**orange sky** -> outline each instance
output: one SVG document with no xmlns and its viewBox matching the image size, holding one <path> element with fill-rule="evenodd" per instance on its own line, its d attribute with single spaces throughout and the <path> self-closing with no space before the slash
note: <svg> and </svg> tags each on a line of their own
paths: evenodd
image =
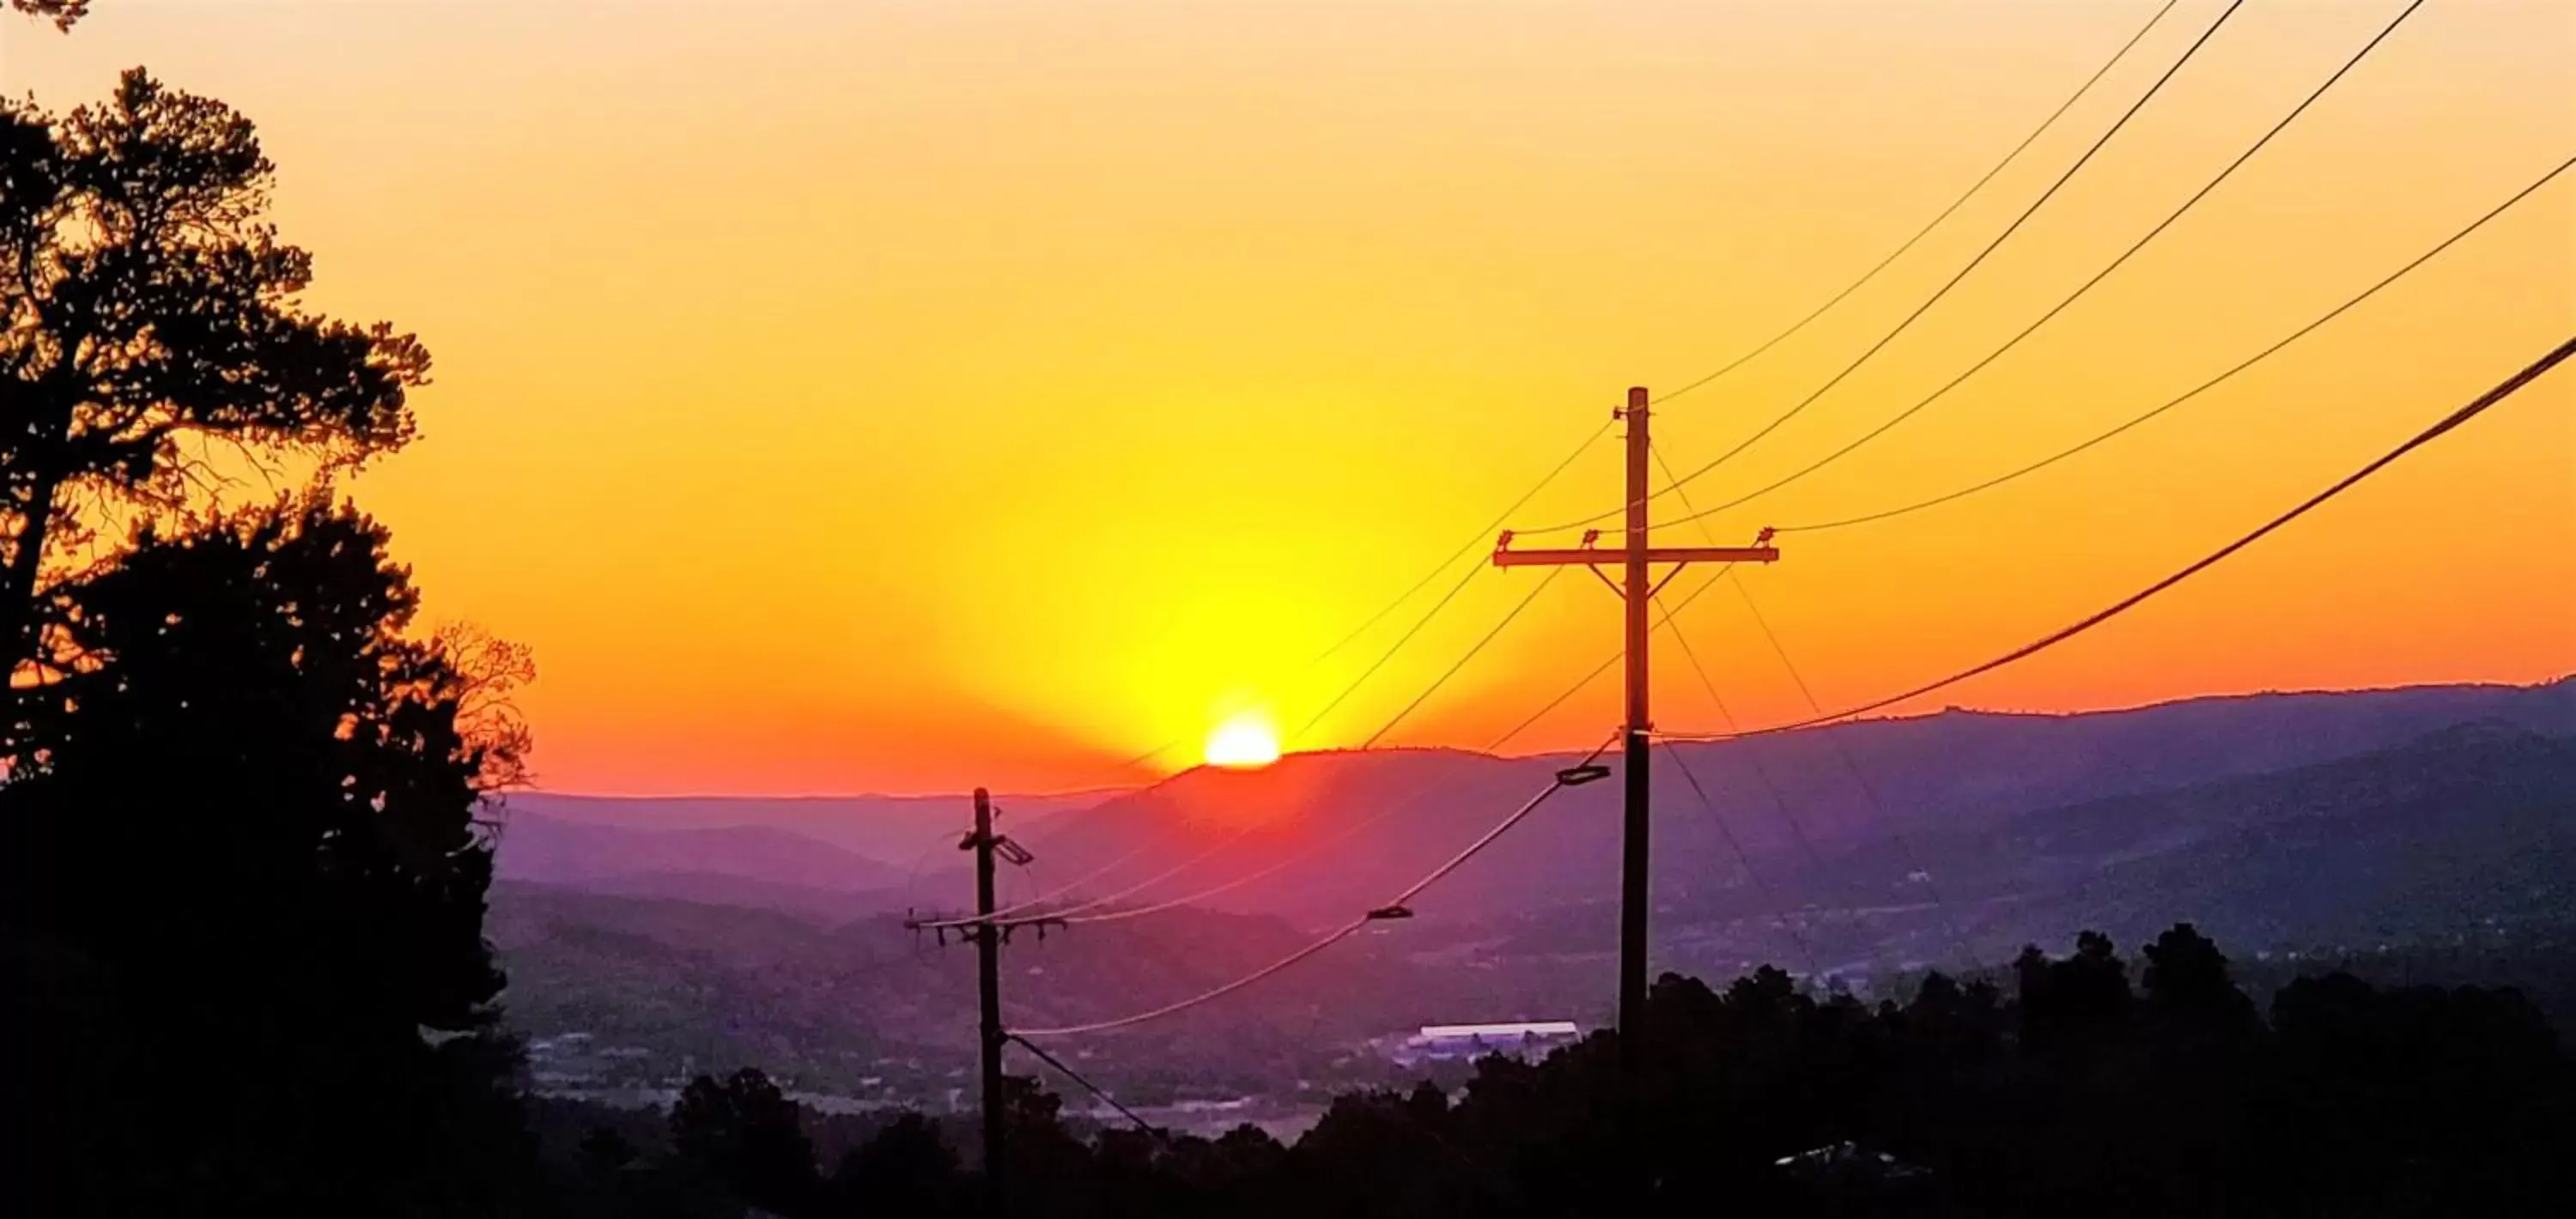
<svg viewBox="0 0 2576 1219">
<path fill-rule="evenodd" d="M 277 219 L 320 259 L 316 306 L 419 330 L 439 359 L 418 442 L 354 488 L 392 526 L 438 617 L 471 619 L 536 647 L 543 678 L 527 695 L 546 787 L 603 792 L 817 792 L 1080 786 L 1135 778 L 1118 761 L 1250 705 L 1293 727 L 1390 637 L 1300 669 L 1592 431 L 1628 385 L 1677 386 L 1732 358 L 1866 269 L 2010 146 L 2154 9 L 2157 0 L 1707 4 L 1033 4 L 106 0 L 73 36 L 0 20 L 0 86 L 61 107 L 99 96 L 133 62 L 247 110 L 282 168 Z M 1891 524 L 1799 539 L 1749 584 L 1826 703 L 1855 702 L 1983 659 L 2126 593 L 2334 479 L 2576 330 L 2576 182 L 2563 181 L 2387 295 L 2220 392 L 2026 483 Z M 2164 400 L 2388 272 L 2576 149 L 2576 11 L 2558 3 L 2435 0 L 2239 176 L 2057 324 L 1878 445 L 1718 524 L 1722 532 L 1883 507 L 2003 471 Z M 2068 710 L 2246 689 L 2548 678 L 2576 669 L 2576 384 L 2565 371 L 2291 530 L 2093 636 L 1945 696 L 1971 706 Z M 1705 500 L 1768 482 L 1901 409 L 2009 335 L 2174 206 L 2402 8 L 2402 1 L 2254 4 L 2026 231 L 1871 366 L 1694 492 Z M 2223 5 L 2188 0 L 2070 121 L 1885 278 L 1763 361 L 1657 415 L 1657 436 L 1678 464 L 1705 461 L 1815 386 L 1954 270 L 2071 159 Z M 1480 746 L 1616 647 L 1617 612 L 1599 585 L 1570 576 L 1394 738 Z M 1536 572 L 1490 573 L 1305 743 L 1362 739 L 1517 601 Z M 1684 621 L 1742 717 L 1774 721 L 1804 709 L 1738 601 L 1721 589 Z M 1605 441 L 1525 514 L 1539 524 L 1616 503 L 1616 446 Z M 1521 743 L 1590 744 L 1617 716 L 1607 681 Z M 1706 697 L 1669 647 L 1657 692 L 1664 727 L 1714 727 Z"/>
</svg>

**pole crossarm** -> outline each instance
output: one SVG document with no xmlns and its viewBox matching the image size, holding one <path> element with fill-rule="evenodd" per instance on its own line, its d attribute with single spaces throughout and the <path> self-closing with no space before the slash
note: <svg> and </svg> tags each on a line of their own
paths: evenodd
<svg viewBox="0 0 2576 1219">
<path fill-rule="evenodd" d="M 1577 549 L 1513 550 L 1506 547 L 1494 551 L 1493 562 L 1497 567 L 1623 564 L 1628 561 L 1628 552 L 1621 549 Z M 1749 547 L 1696 547 L 1650 548 L 1644 552 L 1644 560 L 1651 564 L 1687 564 L 1697 562 L 1748 563 L 1770 563 L 1779 560 L 1779 550 L 1770 546 Z"/>
<path fill-rule="evenodd" d="M 1072 924 L 1062 915 L 1047 914 L 986 919 L 967 917 L 931 919 L 908 916 L 903 925 L 911 931 L 932 930 L 943 948 L 947 943 L 946 935 L 951 930 L 958 932 L 961 943 L 980 943 L 980 936 L 989 931 L 998 935 L 1001 942 L 1007 946 L 1016 931 L 1034 928 L 1040 940 L 1044 940 L 1048 931 L 1067 929 Z"/>
</svg>

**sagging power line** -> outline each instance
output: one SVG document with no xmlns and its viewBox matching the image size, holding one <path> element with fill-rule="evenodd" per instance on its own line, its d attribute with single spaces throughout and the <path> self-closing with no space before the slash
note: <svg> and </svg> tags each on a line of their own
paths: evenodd
<svg viewBox="0 0 2576 1219">
<path fill-rule="evenodd" d="M 1553 571 L 1540 581 L 1485 634 L 1413 699 L 1360 744 L 1357 748 L 1366 749 L 1375 746 L 1458 673 L 1536 601 L 1559 572 Z"/>
<path fill-rule="evenodd" d="M 1554 482 L 1610 430 L 1612 424 L 1606 422 L 1584 438 L 1573 449 L 1503 509 L 1412 583 L 1336 641 L 1306 662 L 1307 669 L 1319 665 L 1353 645 L 1385 619 L 1432 584 L 1442 574 L 1478 548 L 1516 512 Z M 1194 736 L 1182 734 L 1122 762 L 1120 770 L 1132 770 L 1149 764 L 1194 740 Z"/>
<path fill-rule="evenodd" d="M 1906 331 L 1965 280 L 2049 202 L 2200 52 L 2245 2 L 2234 0 L 2110 127 L 1998 235 L 1914 309 L 1817 388 L 1732 447 L 1678 480 L 1675 487 L 1687 484 L 1710 473 L 1791 421 L 1860 369 Z M 1575 521 L 1519 531 L 1526 537 L 1584 529 L 1614 519 L 1626 510 L 1623 506 Z M 1671 488 L 1647 493 L 1657 498 L 1670 492 Z"/>
<path fill-rule="evenodd" d="M 1347 648 L 1494 533 L 1503 521 L 1547 487 L 1614 426 L 1606 421 L 1515 499 L 1489 523 L 1349 633 L 1308 662 L 1310 668 Z M 1024 900 L 978 916 L 934 922 L 927 926 L 954 928 L 992 919 L 1020 916 L 1054 903 L 1150 854 L 1158 844 L 1149 839 L 1068 881 Z M 1466 576 L 1378 660 L 1351 681 L 1305 726 L 1309 729 L 1354 692 L 1435 617 L 1482 568 L 1482 563 L 1468 568 Z M 1190 737 L 1177 737 L 1122 763 L 1122 770 L 1145 765 L 1188 742 Z M 1124 897 L 1169 877 L 1166 873 L 1102 899 L 1084 902 L 1080 908 L 1089 909 Z"/>
<path fill-rule="evenodd" d="M 915 928 L 941 931 L 1027 916 L 1042 911 L 1047 923 L 1062 924 L 1128 919 L 1175 908 L 1198 899 L 1224 893 L 1312 855 L 1313 848 L 1254 872 L 1186 897 L 1093 915 L 1086 912 L 1105 909 L 1192 869 L 1266 828 L 1261 821 L 1246 821 L 1224 837 L 1166 869 L 1107 894 L 1064 905 L 1054 902 L 1074 889 L 1148 853 L 1155 844 L 1152 838 L 1071 883 L 1018 904 L 982 914 L 916 921 Z M 1552 572 L 1458 658 L 1360 745 L 1363 750 L 1375 745 L 1457 675 L 1535 602 L 1556 573 Z M 1413 802 L 1409 799 L 1398 801 L 1360 824 L 1371 825 Z"/>
<path fill-rule="evenodd" d="M 1982 971 L 1983 964 L 1970 941 L 1961 933 L 1939 889 L 1925 870 L 1877 791 L 1839 738 L 1828 738 L 1829 747 L 1871 807 L 1877 825 L 1887 834 L 1904 858 L 1908 877 L 1924 877 L 1923 884 L 1944 926 L 1967 961 Z M 1733 579 L 1731 570 L 1719 577 L 1732 585 L 1793 682 L 1816 711 L 1822 710 L 1801 674 L 1740 579 Z M 1732 715 L 1724 712 L 1723 700 L 1718 700 L 1714 681 L 1687 643 L 1687 635 L 1677 631 L 1675 636 L 1713 701 L 1718 703 L 1722 716 L 1732 724 Z M 1675 479 L 1671 486 L 1703 538 L 1714 540 L 1704 514 L 1695 509 L 1687 490 Z M 1659 447 L 1652 455 L 1669 480 L 1674 476 Z"/>
<path fill-rule="evenodd" d="M 2363 47 L 2254 142 L 2126 249 L 2010 338 L 1926 396 L 1866 432 L 1821 457 L 1766 484 L 1705 509 L 1697 509 L 1666 524 L 1701 519 L 1751 503 L 1799 481 L 1835 463 L 1882 436 L 1940 400 L 2010 352 L 2089 293 L 2185 216 L 2308 110 L 2422 6 L 2425 0 L 2414 0 Z"/>
<path fill-rule="evenodd" d="M 2097 627 L 2211 567 L 2338 496 L 2403 457 L 2493 408 L 2576 353 L 2576 337 L 2557 345 L 2524 368 L 2363 467 L 2237 539 L 2105 609 L 1993 659 L 1908 690 L 1840 710 L 1765 728 L 1734 732 L 1658 734 L 1668 739 L 1709 741 L 1735 739 L 1786 732 L 1838 722 L 1904 703 L 2028 658 Z"/>
<path fill-rule="evenodd" d="M 1476 856 L 1534 812 L 1558 791 L 1603 777 L 1607 771 L 1593 764 L 1615 741 L 1615 737 L 1600 744 L 1577 765 L 1560 770 L 1552 782 L 1470 844 L 1386 902 L 1261 969 L 1182 1000 L 1122 1017 L 1060 1027 L 1014 1030 L 1021 1037 L 1052 1037 L 1109 1031 L 1150 1022 L 1212 1002 L 1289 969 L 1355 933 L 1372 922 L 1412 917 L 1407 903 Z"/>
<path fill-rule="evenodd" d="M 1714 371 L 1656 397 L 1651 405 L 1662 405 L 1713 383 L 1798 333 L 1874 279 L 1936 229 L 2007 168 L 2090 91 L 2175 7 L 2179 0 L 2168 0 L 2123 44 L 2036 127 L 1925 224 L 1857 278 L 1791 325 Z"/>
<path fill-rule="evenodd" d="M 2271 357 L 2358 306 L 2453 247 L 2576 165 L 2576 157 L 2563 160 L 2501 203 L 2413 259 L 2311 321 L 2214 376 L 2155 407 L 2072 446 L 2008 472 L 1959 489 L 1908 504 L 1859 515 L 1814 522 L 1775 526 L 1777 533 L 1817 532 L 1890 519 L 1962 499 L 2006 484 L 2092 449 L 2204 394 Z"/>
<path fill-rule="evenodd" d="M 1621 661 L 1624 651 L 1613 651 L 1566 688 L 1484 747 L 1483 752 L 1496 754 L 1600 678 Z M 1732 570 L 1733 564 L 1721 565 L 1710 578 L 1674 603 L 1662 622 L 1656 623 L 1652 629 L 1657 634 L 1669 628 L 1677 630 L 1672 617 L 1689 606 Z M 1659 607 L 1663 601 L 1659 593 L 1656 599 Z"/>
</svg>

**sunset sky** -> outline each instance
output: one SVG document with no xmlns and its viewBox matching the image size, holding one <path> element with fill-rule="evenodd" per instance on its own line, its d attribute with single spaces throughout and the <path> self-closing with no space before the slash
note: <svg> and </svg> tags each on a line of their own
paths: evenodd
<svg viewBox="0 0 2576 1219">
<path fill-rule="evenodd" d="M 1880 0 L 1874 3 L 1018 3 L 103 0 L 74 34 L 0 18 L 0 88 L 63 109 L 102 96 L 130 64 L 248 112 L 280 167 L 276 221 L 319 260 L 315 308 L 417 330 L 438 359 L 416 443 L 353 484 L 426 588 L 432 618 L 470 620 L 535 648 L 542 678 L 526 695 L 543 787 L 569 791 L 791 793 L 1067 788 L 1138 780 L 1123 760 L 1251 712 L 1295 729 L 1456 577 L 1319 667 L 1305 663 L 1451 551 L 1601 423 L 1629 385 L 1676 387 L 1731 360 L 1849 283 L 1988 168 L 2154 12 L 2161 0 Z M 1887 524 L 1783 540 L 1784 560 L 1746 583 L 1825 704 L 1870 699 L 1984 659 L 2121 597 L 2339 477 L 2576 331 L 2576 171 L 2395 288 L 2220 391 L 2026 482 Z M 2026 346 L 1850 460 L 1714 522 L 1720 537 L 1895 505 L 2011 469 L 2146 409 L 2282 336 L 2424 250 L 2576 151 L 2576 8 L 2546 0 L 2434 0 L 2234 180 Z M 2099 633 L 1915 707 L 2081 710 L 2223 691 L 2552 678 L 2576 669 L 2576 375 L 2565 370 L 2318 514 Z M 1993 348 L 2163 216 L 2375 33 L 2404 1 L 2254 2 L 1996 258 L 1856 376 L 1691 492 L 1704 504 L 1761 485 L 1881 422 Z M 2057 129 L 1891 271 L 1789 343 L 1656 415 L 1658 443 L 1685 468 L 1710 459 L 1811 390 L 1956 270 L 2099 134 L 2225 5 L 2186 0 Z M 1617 647 L 1614 599 L 1569 575 L 1391 739 L 1482 747 Z M 1541 577 L 1491 570 L 1300 746 L 1357 743 L 1445 668 Z M 1806 706 L 1734 594 L 1717 589 L 1682 624 L 1742 720 L 1782 721 Z M 1541 525 L 1618 502 L 1618 446 L 1607 436 L 1521 515 Z M 1618 716 L 1608 678 L 1513 746 L 1590 745 Z M 1720 726 L 1685 661 L 1659 653 L 1658 724 Z"/>
</svg>

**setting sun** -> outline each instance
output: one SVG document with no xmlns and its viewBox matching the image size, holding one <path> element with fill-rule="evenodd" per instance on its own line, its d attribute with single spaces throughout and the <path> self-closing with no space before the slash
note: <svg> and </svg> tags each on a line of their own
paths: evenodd
<svg viewBox="0 0 2576 1219">
<path fill-rule="evenodd" d="M 1203 753 L 1208 764 L 1231 768 L 1258 768 L 1276 761 L 1280 755 L 1280 747 L 1276 731 L 1266 718 L 1256 714 L 1247 714 L 1228 721 L 1213 731 L 1206 741 Z"/>
</svg>

